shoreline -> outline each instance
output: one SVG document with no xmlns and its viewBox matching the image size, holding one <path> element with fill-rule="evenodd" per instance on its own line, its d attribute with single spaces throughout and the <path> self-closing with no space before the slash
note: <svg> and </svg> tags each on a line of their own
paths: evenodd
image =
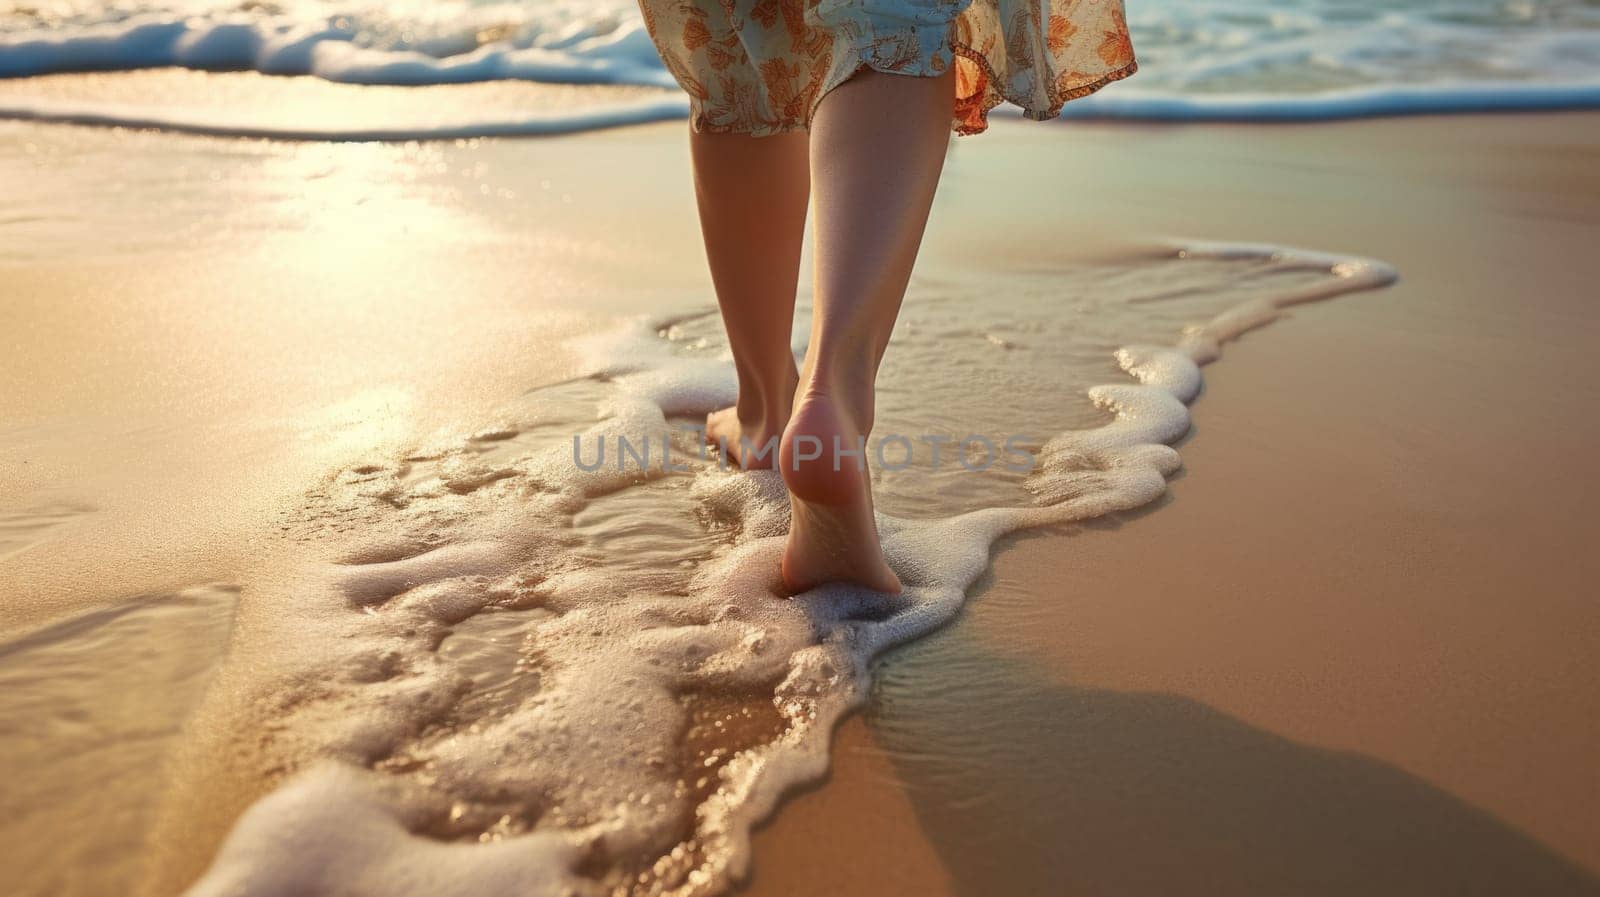
<svg viewBox="0 0 1600 897">
<path fill-rule="evenodd" d="M 267 74 L 249 69 L 216 71 L 167 66 L 98 71 L 65 71 L 0 79 L 0 121 L 154 130 L 167 134 L 297 142 L 395 142 L 542 137 L 599 132 L 659 122 L 687 120 L 688 105 L 680 89 L 655 83 L 547 82 L 510 79 L 368 84 L 330 80 L 307 74 Z M 1589 82 L 1528 83 L 1511 81 L 1353 87 L 1308 94 L 1233 94 L 1145 93 L 1135 89 L 1083 95 L 1067 103 L 1061 115 L 1069 125 L 1134 125 L 1271 126 L 1350 123 L 1428 117 L 1579 113 L 1600 111 L 1600 84 Z M 1017 124 L 1025 119 L 1015 108 L 1004 104 L 993 111 L 994 120 Z"/>
</svg>

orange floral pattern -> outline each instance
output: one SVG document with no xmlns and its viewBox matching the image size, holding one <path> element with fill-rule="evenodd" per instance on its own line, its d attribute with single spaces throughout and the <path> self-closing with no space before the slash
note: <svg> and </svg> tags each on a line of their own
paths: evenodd
<svg viewBox="0 0 1600 897">
<path fill-rule="evenodd" d="M 807 128 L 820 97 L 864 67 L 911 75 L 934 76 L 956 67 L 956 105 L 951 129 L 963 135 L 985 131 L 989 110 L 1004 100 L 1020 106 L 1027 117 L 1041 121 L 1058 115 L 1065 103 L 1134 73 L 1137 67 L 1121 0 L 639 0 L 646 26 L 667 68 L 690 97 L 692 127 L 697 131 L 750 133 L 759 136 Z"/>
</svg>

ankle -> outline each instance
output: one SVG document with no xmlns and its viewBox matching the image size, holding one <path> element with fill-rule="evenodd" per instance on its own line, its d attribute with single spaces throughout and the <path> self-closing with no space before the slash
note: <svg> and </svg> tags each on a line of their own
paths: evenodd
<svg viewBox="0 0 1600 897">
<path fill-rule="evenodd" d="M 872 430 L 875 407 L 875 383 L 870 373 L 859 370 L 842 373 L 836 370 L 819 369 L 796 390 L 794 407 L 798 408 L 806 403 L 820 399 L 826 401 L 864 436 Z"/>
<path fill-rule="evenodd" d="M 735 414 L 743 431 L 753 435 L 759 434 L 763 437 L 781 434 L 791 417 L 796 385 L 791 381 L 774 388 L 762 386 L 748 389 L 741 385 L 735 408 Z"/>
<path fill-rule="evenodd" d="M 751 407 L 741 403 L 736 409 L 735 415 L 742 433 L 758 441 L 781 434 L 787 425 L 790 416 L 786 410 L 780 412 L 765 405 Z"/>
</svg>

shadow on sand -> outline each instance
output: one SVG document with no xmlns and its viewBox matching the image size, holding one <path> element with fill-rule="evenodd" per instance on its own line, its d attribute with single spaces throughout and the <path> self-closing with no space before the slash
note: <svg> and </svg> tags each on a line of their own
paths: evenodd
<svg viewBox="0 0 1600 897">
<path fill-rule="evenodd" d="M 971 627 L 957 624 L 893 658 L 881 672 L 880 687 L 867 720 L 904 783 L 919 820 L 960 893 L 976 895 L 1315 897 L 1462 895 L 1600 895 L 1600 884 L 1583 869 L 1493 816 L 1403 771 L 1359 754 L 1320 749 L 1270 734 L 1183 696 L 1060 686 L 1018 660 L 995 655 L 973 640 Z"/>
</svg>

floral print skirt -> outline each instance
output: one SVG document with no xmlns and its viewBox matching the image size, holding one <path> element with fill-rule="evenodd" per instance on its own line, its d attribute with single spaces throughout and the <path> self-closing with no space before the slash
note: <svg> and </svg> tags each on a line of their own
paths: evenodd
<svg viewBox="0 0 1600 897">
<path fill-rule="evenodd" d="M 691 127 L 698 132 L 735 132 L 760 136 L 807 128 L 820 98 L 863 68 L 908 75 L 938 76 L 955 66 L 956 101 L 952 130 L 971 135 L 986 129 L 988 111 L 1004 100 L 1019 105 L 1030 119 L 1053 119 L 1066 103 L 1134 73 L 1136 66 L 1121 0 L 639 0 L 646 27 L 667 68 L 691 98 Z"/>
</svg>

